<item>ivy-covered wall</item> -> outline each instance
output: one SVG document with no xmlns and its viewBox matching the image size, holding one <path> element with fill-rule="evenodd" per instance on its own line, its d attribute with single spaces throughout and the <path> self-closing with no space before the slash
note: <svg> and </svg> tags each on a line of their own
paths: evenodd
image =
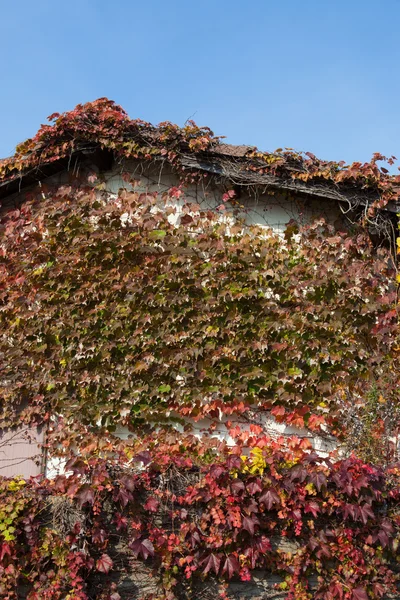
<svg viewBox="0 0 400 600">
<path fill-rule="evenodd" d="M 82 600 L 175 599 L 253 596 L 261 590 L 260 578 L 272 582 L 265 594 L 284 594 L 288 600 L 373 600 L 396 591 L 400 534 L 398 453 L 395 441 L 399 431 L 399 351 L 396 266 L 389 240 L 372 241 L 364 219 L 345 230 L 318 219 L 301 228 L 292 223 L 280 233 L 243 222 L 242 198 L 235 189 L 224 189 L 218 206 L 206 206 L 193 197 L 193 186 L 203 186 L 204 173 L 182 171 L 175 158 L 183 147 L 197 156 L 214 143 L 211 134 L 192 125 L 184 131 L 165 124 L 155 145 L 143 147 L 123 135 L 153 130 L 134 121 L 106 100 L 55 118 L 55 126 L 41 129 L 36 139 L 21 146 L 13 160 L 0 164 L 0 176 L 7 182 L 22 168 L 39 168 L 42 161 L 65 159 L 79 135 L 115 150 L 124 186 L 111 195 L 103 175 L 72 168 L 63 182 L 49 180 L 28 191 L 23 203 L 2 213 L 0 255 L 0 426 L 45 426 L 47 455 L 66 462 L 65 472 L 51 479 L 0 479 L 0 595 L 6 600 Z M 389 178 L 372 165 L 347 169 L 310 158 L 305 167 L 298 156 L 284 154 L 255 157 L 264 164 L 303 165 L 302 178 L 334 177 L 338 188 L 341 180 L 363 181 L 367 189 L 385 191 Z M 124 151 L 152 164 L 166 155 L 179 180 L 163 194 L 145 194 L 120 156 Z M 306 438 L 272 436 L 264 429 L 268 418 L 321 437 L 334 436 L 341 450 L 321 457 Z M 213 435 L 222 420 L 226 423 L 231 444 Z M 199 440 L 192 428 L 206 421 L 207 429 Z M 115 434 L 123 428 L 131 433 L 123 439 Z"/>
<path fill-rule="evenodd" d="M 215 211 L 221 221 L 231 220 L 233 216 L 226 217 L 226 213 L 232 208 L 232 204 L 221 204 L 223 189 L 214 182 L 199 182 L 180 187 L 180 179 L 168 166 L 146 165 L 139 161 L 124 161 L 123 169 L 120 164 L 114 165 L 113 169 L 99 173 L 96 165 L 85 164 L 84 172 L 88 182 L 93 188 L 109 194 L 111 198 L 116 198 L 123 189 L 139 195 L 150 196 L 157 195 L 159 207 L 167 205 L 170 214 L 168 218 L 171 223 L 178 222 L 183 209 L 189 202 L 199 204 L 202 208 Z M 231 199 L 235 210 L 235 218 L 243 219 L 246 224 L 269 228 L 283 236 L 288 224 L 294 222 L 300 226 L 309 223 L 318 218 L 322 218 L 335 227 L 346 228 L 346 222 L 338 204 L 331 201 L 317 201 L 298 197 L 284 193 L 268 194 L 261 191 L 255 196 L 243 191 L 238 199 L 235 192 Z M 36 431 L 32 430 L 28 435 L 19 435 L 18 452 L 15 454 L 14 433 L 8 443 L 5 438 L 2 444 L 2 450 L 10 461 L 0 463 L 0 472 L 7 476 L 14 475 L 29 476 L 43 469 L 43 464 L 38 461 L 38 450 L 34 440 Z M 273 415 L 267 414 L 260 417 L 260 422 L 270 434 L 297 435 L 309 438 L 319 451 L 326 452 L 335 448 L 335 440 L 331 437 L 323 438 L 302 428 L 292 426 L 285 423 L 277 423 Z M 52 477 L 63 472 L 65 462 L 47 455 L 44 466 L 46 475 Z M 71 182 L 71 174 L 67 171 L 47 179 L 43 185 L 50 189 L 56 189 Z M 4 205 L 23 206 L 26 199 L 35 189 L 31 188 L 27 191 L 12 195 L 5 200 Z M 229 420 L 222 415 L 215 434 L 220 438 L 234 444 L 225 421 Z M 203 419 L 194 425 L 199 436 L 211 426 L 210 419 Z M 126 439 L 130 432 L 126 426 L 119 426 L 116 434 Z M 128 212 L 121 215 L 121 228 L 129 225 Z M 24 460 L 25 455 L 35 457 L 36 468 L 31 460 Z M 128 177 L 132 179 L 133 185 L 126 181 Z"/>
</svg>

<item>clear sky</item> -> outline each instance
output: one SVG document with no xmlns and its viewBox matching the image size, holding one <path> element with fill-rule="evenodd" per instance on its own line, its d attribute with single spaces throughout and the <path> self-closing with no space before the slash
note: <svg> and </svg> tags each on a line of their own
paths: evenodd
<svg viewBox="0 0 400 600">
<path fill-rule="evenodd" d="M 11 155 L 17 143 L 34 134 L 49 114 L 74 108 L 75 104 L 106 96 L 120 103 L 133 118 L 141 118 L 154 124 L 167 119 L 182 125 L 188 117 L 226 137 L 228 142 L 254 144 L 265 150 L 287 147 L 310 151 L 326 159 L 368 160 L 375 151 L 400 156 L 400 125 L 399 110 L 400 88 L 400 0 L 140 0 L 0 0 L 1 30 L 0 157 Z"/>
</svg>

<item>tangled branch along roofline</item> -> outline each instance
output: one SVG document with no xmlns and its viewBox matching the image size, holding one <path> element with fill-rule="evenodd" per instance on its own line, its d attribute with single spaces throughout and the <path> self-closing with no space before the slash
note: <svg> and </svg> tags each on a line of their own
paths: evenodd
<svg viewBox="0 0 400 600">
<path fill-rule="evenodd" d="M 290 149 L 279 149 L 273 152 L 263 152 L 252 146 L 226 144 L 207 127 L 199 127 L 192 121 L 188 121 L 182 128 L 167 121 L 155 126 L 138 119 L 132 120 L 120 106 L 104 97 L 82 105 L 62 114 L 55 113 L 49 117 L 50 124 L 41 126 L 36 135 L 17 146 L 15 155 L 0 161 L 0 198 L 5 197 L 52 174 L 71 167 L 72 159 L 89 157 L 99 149 L 109 151 L 117 162 L 132 158 L 158 162 L 167 162 L 176 171 L 183 182 L 198 175 L 208 173 L 223 183 L 236 186 L 285 190 L 323 199 L 349 203 L 354 207 L 367 206 L 370 216 L 380 209 L 398 212 L 400 204 L 400 175 L 392 175 L 380 162 L 386 162 L 393 167 L 396 157 L 387 158 L 376 152 L 369 163 L 355 162 L 348 166 L 343 162 L 325 161 L 308 152 L 297 152 Z"/>
</svg>

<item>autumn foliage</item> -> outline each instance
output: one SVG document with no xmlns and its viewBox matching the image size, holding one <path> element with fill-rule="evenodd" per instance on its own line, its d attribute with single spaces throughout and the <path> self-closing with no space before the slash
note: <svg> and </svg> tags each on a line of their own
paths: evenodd
<svg viewBox="0 0 400 600">
<path fill-rule="evenodd" d="M 9 212 L 5 220 L 2 271 L 1 351 L 5 358 L 2 388 L 4 419 L 29 400 L 25 415 L 40 418 L 55 411 L 83 426 L 133 424 L 135 429 L 175 417 L 199 418 L 267 411 L 289 423 L 318 431 L 323 424 L 340 436 L 343 412 L 376 385 L 389 401 L 393 395 L 391 366 L 396 348 L 395 284 L 387 253 L 376 251 L 365 237 L 338 233 L 318 222 L 299 235 L 288 235 L 286 240 L 257 227 L 243 229 L 243 224 L 219 220 L 215 213 L 203 211 L 199 205 L 184 204 L 178 225 L 167 218 L 179 210 L 166 199 L 124 191 L 116 198 L 80 186 L 75 190 L 60 188 L 38 202 L 26 202 L 21 209 Z"/>
<path fill-rule="evenodd" d="M 117 541 L 124 539 L 127 555 L 153 565 L 162 598 L 188 598 L 205 578 L 219 579 L 221 596 L 230 595 L 222 582 L 237 578 L 248 582 L 256 569 L 281 574 L 288 599 L 357 600 L 379 598 L 396 585 L 395 567 L 399 536 L 399 475 L 395 446 L 398 429 L 398 335 L 394 260 L 387 249 L 374 247 L 362 226 L 341 232 L 319 220 L 305 228 L 289 227 L 283 237 L 261 227 L 250 227 L 236 217 L 234 195 L 226 192 L 221 202 L 231 209 L 222 216 L 184 198 L 185 172 L 179 186 L 162 195 L 139 193 L 130 173 L 123 173 L 127 186 L 116 195 L 109 194 L 94 175 L 85 173 L 64 186 L 43 186 L 18 207 L 5 211 L 1 220 L 0 285 L 1 426 L 10 427 L 22 421 L 46 426 L 48 454 L 67 460 L 67 473 L 52 480 L 0 480 L 0 597 L 11 600 L 24 585 L 30 600 L 120 599 L 113 578 L 120 560 Z M 164 123 L 151 146 L 144 146 L 143 130 L 149 135 L 149 125 L 131 121 L 115 104 L 100 101 L 61 116 L 18 149 L 16 157 L 0 164 L 4 181 L 22 169 L 68 156 L 78 139 L 102 144 L 120 155 L 152 161 L 156 155 L 168 156 L 173 166 L 182 144 L 199 153 L 217 142 L 210 131 L 190 125 L 186 131 Z M 356 453 L 319 457 L 306 439 L 271 439 L 263 428 L 269 416 L 323 437 L 332 436 Z M 396 183 L 372 164 L 369 185 L 382 192 Z M 61 523 L 53 516 L 58 502 L 75 517 Z M 115 434 L 120 426 L 128 427 L 132 437 L 122 441 Z M 301 159 L 311 178 L 316 158 Z M 339 177 L 345 167 L 323 166 Z M 213 435 L 223 424 L 226 440 Z M 295 546 L 291 552 L 281 545 L 284 538 Z M 199 440 L 192 427 L 205 429 Z M 318 576 L 311 590 L 309 576 Z"/>
<path fill-rule="evenodd" d="M 117 546 L 122 538 L 128 546 L 127 554 L 151 564 L 160 583 L 160 595 L 170 598 L 189 597 L 200 581 L 208 577 L 221 578 L 220 595 L 225 598 L 226 592 L 222 582 L 235 578 L 250 582 L 253 570 L 279 573 L 288 598 L 350 599 L 359 600 L 382 597 L 383 593 L 395 589 L 396 575 L 393 569 L 399 542 L 399 469 L 394 467 L 384 470 L 369 466 L 354 458 L 332 463 L 309 451 L 303 440 L 275 441 L 254 433 L 245 443 L 250 453 L 242 455 L 242 443 L 221 451 L 189 438 L 179 440 L 169 437 L 148 443 L 150 450 L 134 453 L 128 467 L 122 469 L 95 456 L 93 449 L 69 464 L 70 476 L 28 485 L 21 481 L 3 480 L 0 487 L 2 546 L 1 590 L 3 598 L 14 598 L 15 591 L 22 583 L 29 584 L 29 600 L 83 599 L 94 597 L 116 599 L 120 597 L 110 578 L 122 559 Z M 81 510 L 67 526 L 48 518 L 49 510 L 59 500 L 65 513 L 74 506 Z M 309 574 L 317 575 L 317 583 L 310 589 Z M 294 543 L 295 551 L 284 547 L 283 540 Z"/>
</svg>

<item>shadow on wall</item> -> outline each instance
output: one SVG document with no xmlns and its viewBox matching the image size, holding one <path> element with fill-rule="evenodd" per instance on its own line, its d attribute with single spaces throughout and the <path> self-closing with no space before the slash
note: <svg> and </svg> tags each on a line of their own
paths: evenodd
<svg viewBox="0 0 400 600">
<path fill-rule="evenodd" d="M 33 428 L 24 425 L 15 429 L 0 431 L 0 476 L 8 477 L 21 476 L 25 478 L 38 475 L 43 472 L 44 457 L 42 447 L 44 440 L 44 428 Z"/>
</svg>

